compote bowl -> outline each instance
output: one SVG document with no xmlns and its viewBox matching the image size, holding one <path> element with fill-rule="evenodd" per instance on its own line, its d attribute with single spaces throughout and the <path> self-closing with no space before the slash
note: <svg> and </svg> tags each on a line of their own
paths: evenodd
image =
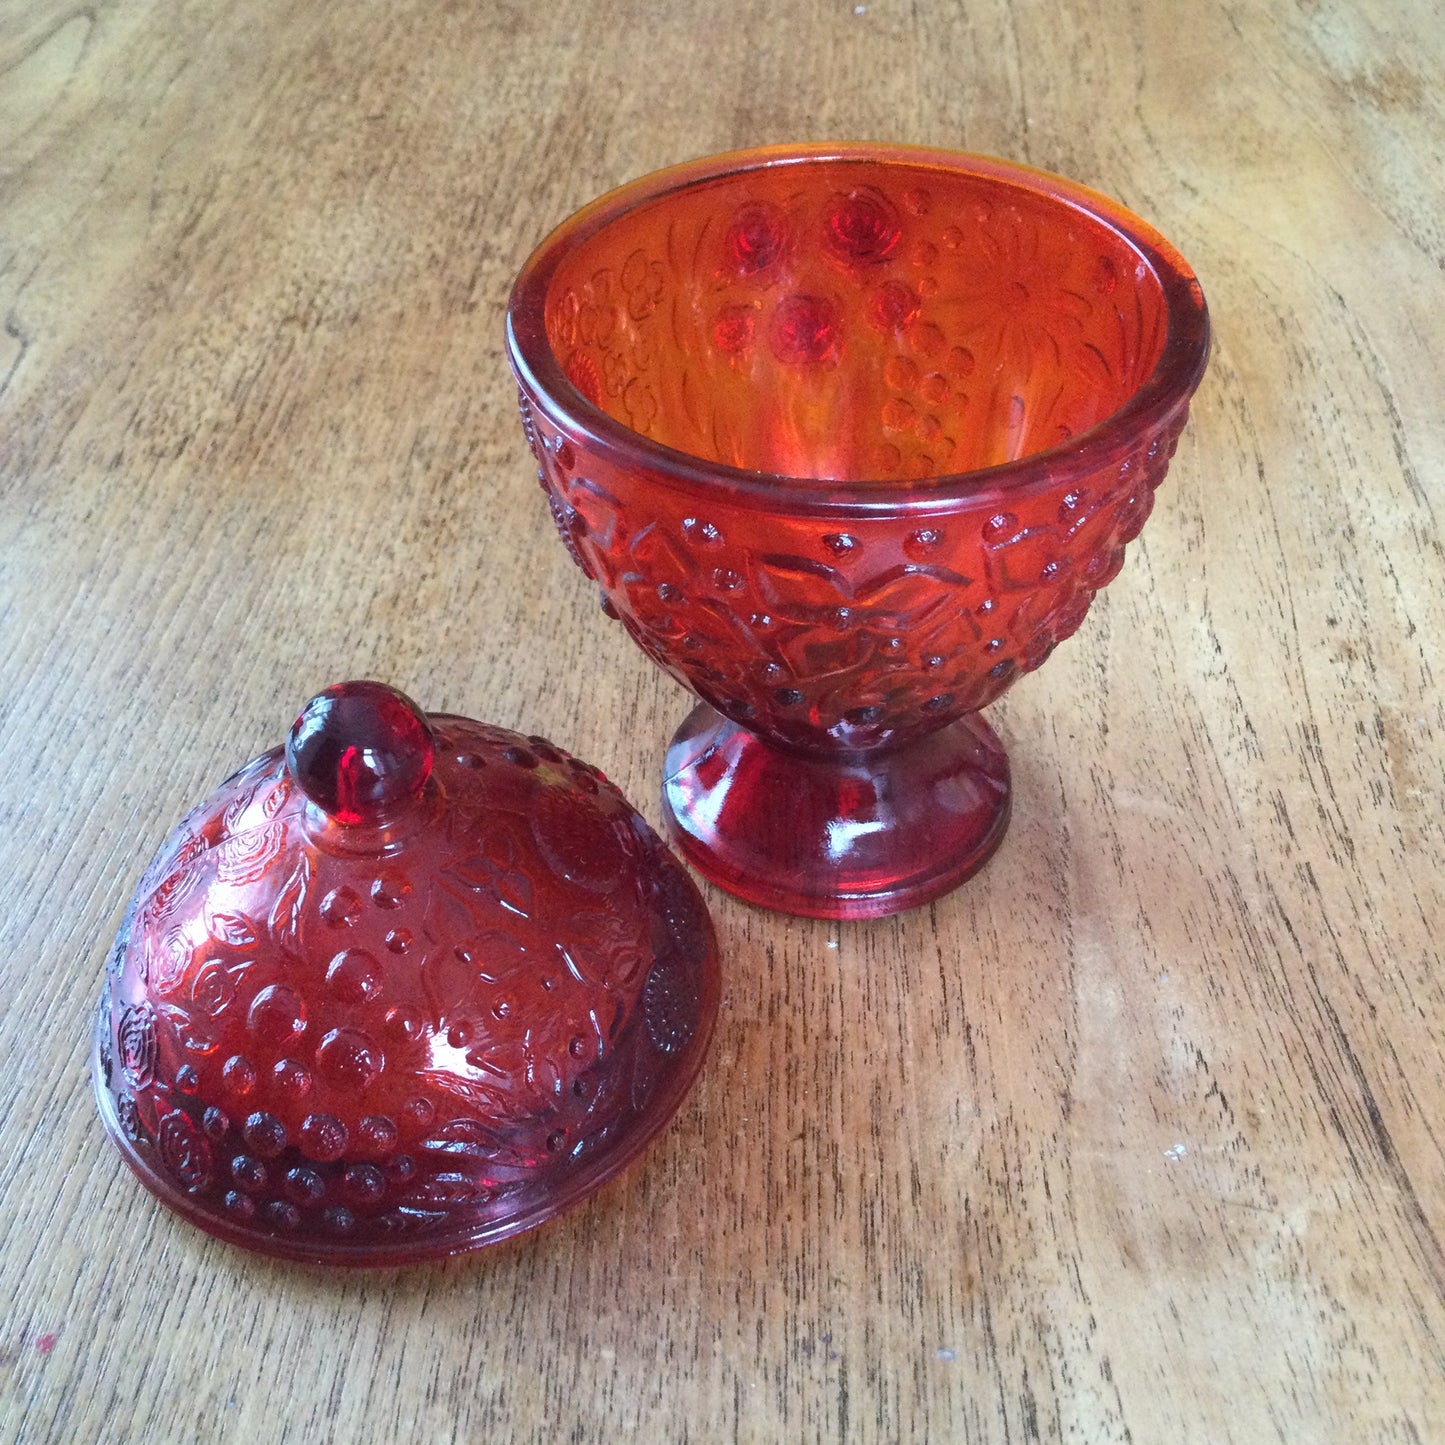
<svg viewBox="0 0 1445 1445">
<path fill-rule="evenodd" d="M 818 917 L 873 917 L 925 903 L 977 871 L 1000 843 L 1010 813 L 1008 759 L 980 711 L 1074 631 L 1147 519 L 1207 360 L 1209 327 L 1202 291 L 1185 261 L 1153 228 L 1100 194 L 1038 171 L 970 155 L 872 144 L 768 148 L 705 159 L 642 178 L 586 206 L 545 239 L 520 272 L 508 310 L 508 347 L 527 435 L 556 524 L 575 561 L 601 588 L 603 603 L 652 659 L 702 698 L 667 749 L 663 808 L 680 849 L 712 881 L 756 904 Z"/>
</svg>

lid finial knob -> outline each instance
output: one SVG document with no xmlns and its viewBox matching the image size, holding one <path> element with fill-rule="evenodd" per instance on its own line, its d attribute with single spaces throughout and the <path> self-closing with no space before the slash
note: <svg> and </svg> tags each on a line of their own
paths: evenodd
<svg viewBox="0 0 1445 1445">
<path fill-rule="evenodd" d="M 293 725 L 286 744 L 287 765 L 293 778 L 310 800 L 327 815 L 343 825 L 377 825 L 393 817 L 421 794 L 433 770 L 434 746 L 431 729 L 421 709 L 400 691 L 375 681 L 348 681 L 327 689 L 307 702 Z"/>
</svg>

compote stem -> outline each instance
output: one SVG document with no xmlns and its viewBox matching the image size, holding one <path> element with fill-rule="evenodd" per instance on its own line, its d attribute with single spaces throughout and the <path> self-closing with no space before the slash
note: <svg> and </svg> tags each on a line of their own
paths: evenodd
<svg viewBox="0 0 1445 1445">
<path fill-rule="evenodd" d="M 688 860 L 713 883 L 756 905 L 799 915 L 836 919 L 877 917 L 919 906 L 952 889 L 984 865 L 1002 840 L 1010 814 L 1008 757 L 992 728 L 975 713 L 901 748 L 810 757 L 783 752 L 703 703 L 689 715 L 668 746 L 662 806 L 674 839 Z"/>
</svg>

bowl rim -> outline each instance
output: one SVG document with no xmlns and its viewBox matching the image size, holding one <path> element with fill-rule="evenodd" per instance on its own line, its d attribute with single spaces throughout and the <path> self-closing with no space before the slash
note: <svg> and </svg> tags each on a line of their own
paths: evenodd
<svg viewBox="0 0 1445 1445">
<path fill-rule="evenodd" d="M 1154 437 L 1186 407 L 1208 364 L 1211 326 L 1202 287 L 1182 254 L 1153 226 L 1106 195 L 1074 181 L 1034 167 L 981 154 L 920 146 L 852 141 L 761 146 L 707 156 L 651 172 L 607 192 L 570 215 L 533 250 L 515 280 L 506 311 L 506 347 L 511 370 L 528 399 L 559 430 L 585 445 L 644 464 L 660 481 L 714 498 L 721 492 L 794 511 L 858 516 L 943 511 L 1000 497 L 1049 489 L 1084 477 L 1111 456 L 1132 453 L 1142 437 Z M 1083 433 L 1049 448 L 991 466 L 922 479 L 829 479 L 742 468 L 696 457 L 631 429 L 586 398 L 568 378 L 545 333 L 547 289 L 565 255 L 632 210 L 675 193 L 751 171 L 831 162 L 893 166 L 979 176 L 1082 212 L 1117 235 L 1147 264 L 1164 293 L 1167 324 L 1165 343 L 1150 374 L 1124 403 Z"/>
</svg>

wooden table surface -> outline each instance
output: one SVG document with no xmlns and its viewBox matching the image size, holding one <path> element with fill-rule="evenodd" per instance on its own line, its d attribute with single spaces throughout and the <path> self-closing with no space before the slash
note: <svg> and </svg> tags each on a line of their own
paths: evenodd
<svg viewBox="0 0 1445 1445">
<path fill-rule="evenodd" d="M 46 1441 L 747 1440 L 1422 1442 L 1445 1439 L 1445 1076 L 1439 931 L 1445 922 L 1445 596 L 1439 511 L 1445 507 L 1445 130 L 1440 12 L 1430 0 L 1209 0 L 1191 7 L 1140 0 L 804 0 L 289 4 L 279 0 L 3 0 L 0 37 L 0 1440 Z M 704 1079 L 658 1146 L 577 1212 L 505 1248 L 435 1267 L 358 1276 L 263 1262 L 211 1241 L 152 1202 L 102 1138 L 87 1077 L 87 1042 L 108 943 L 150 851 L 187 806 L 282 733 L 306 696 L 347 675 L 388 678 L 427 704 L 545 735 L 604 768 L 656 823 L 660 753 L 688 702 L 600 612 L 551 530 L 518 425 L 500 340 L 510 279 L 539 237 L 588 198 L 658 165 L 755 142 L 851 137 L 928 143 L 1019 158 L 1093 184 L 1152 219 L 1194 263 L 1211 302 L 1217 345 L 1192 421 L 1147 532 L 1079 635 L 991 711 L 1016 771 L 1013 829 L 988 870 L 937 905 L 873 924 L 833 925 L 765 914 L 709 889 L 726 966 L 725 1005 Z"/>
</svg>

